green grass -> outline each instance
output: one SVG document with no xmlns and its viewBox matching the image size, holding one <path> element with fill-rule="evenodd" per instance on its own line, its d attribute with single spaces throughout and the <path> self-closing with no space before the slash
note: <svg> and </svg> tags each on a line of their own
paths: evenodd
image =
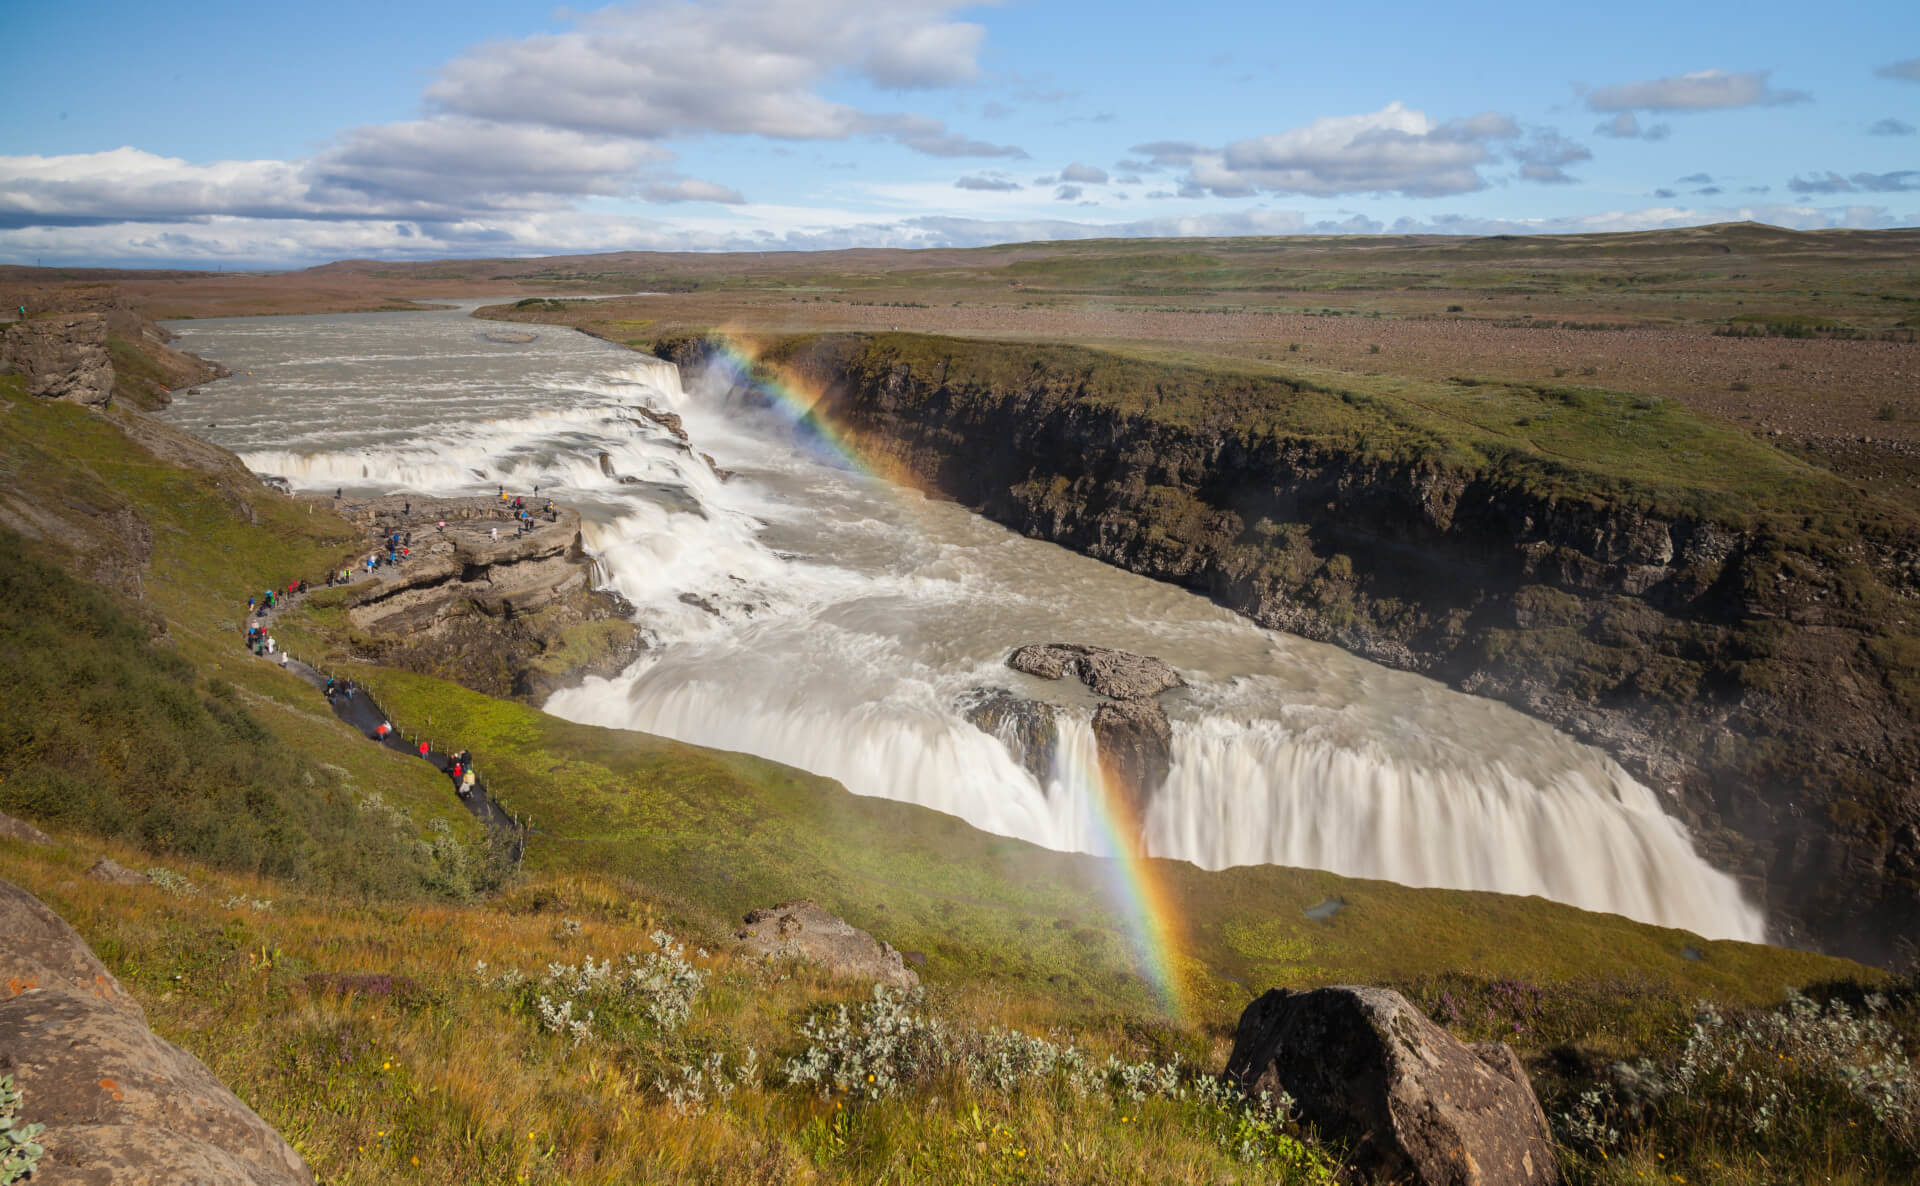
<svg viewBox="0 0 1920 1186">
<path fill-rule="evenodd" d="M 1140 962 L 1129 919 L 1113 905 L 1110 863 L 985 834 L 949 816 L 901 803 L 853 796 L 830 781 L 765 760 L 558 720 L 520 704 L 489 699 L 428 677 L 382 671 L 369 684 L 393 712 L 458 737 L 534 830 L 527 862 L 535 873 L 603 872 L 671 888 L 687 924 L 720 930 L 748 909 L 806 895 L 902 948 L 926 953 L 928 975 L 944 982 L 989 983 L 1045 999 L 1065 1014 L 1118 1009 L 1151 1013 L 1162 1008 Z M 1684 993 L 1765 1000 L 1836 965 L 1822 957 L 1698 938 L 1532 898 L 1411 888 L 1306 870 L 1260 867 L 1210 873 L 1183 862 L 1151 861 L 1149 875 L 1164 886 L 1180 931 L 1173 963 L 1192 1019 L 1225 1026 L 1244 1004 L 1249 987 L 1408 979 L 1440 968 L 1550 980 L 1600 976 L 1628 967 Z M 1350 904 L 1327 923 L 1312 922 L 1301 912 L 1329 896 Z M 1703 962 L 1681 958 L 1688 945 L 1711 953 Z"/>
<path fill-rule="evenodd" d="M 352 893 L 470 893 L 474 880 L 453 878 L 417 846 L 443 828 L 474 855 L 484 852 L 487 838 L 424 765 L 371 745 L 333 717 L 309 686 L 241 649 L 247 596 L 338 560 L 357 533 L 335 516 L 316 516 L 236 472 L 195 470 L 161 460 L 122 432 L 123 412 L 108 416 L 24 395 L 18 379 L 0 379 L 0 472 L 9 490 L 31 493 L 41 513 L 24 520 L 41 538 L 0 531 L 8 596 L 0 652 L 10 684 L 39 701 L 39 712 L 13 714 L 0 755 L 0 806 L 114 836 L 139 836 L 155 851 L 187 854 L 225 866 L 318 880 Z M 121 571 L 137 564 L 142 535 L 151 541 L 138 603 L 125 603 L 62 569 Z"/>
<path fill-rule="evenodd" d="M 943 386 L 963 401 L 994 398 L 1005 392 L 1085 403 L 1181 428 L 1210 430 L 1245 441 L 1270 439 L 1340 452 L 1355 459 L 1435 466 L 1508 484 L 1529 494 L 1749 526 L 1762 518 L 1795 519 L 1808 515 L 1911 519 L 1889 507 L 1862 507 L 1857 489 L 1742 432 L 1689 411 L 1676 401 L 1591 387 L 1337 374 L 1273 363 L 1224 358 L 1201 359 L 1170 350 L 1096 350 L 1073 346 L 890 333 L 810 335 L 776 339 L 765 352 L 766 360 L 860 383 L 903 366 L 922 383 Z"/>
</svg>

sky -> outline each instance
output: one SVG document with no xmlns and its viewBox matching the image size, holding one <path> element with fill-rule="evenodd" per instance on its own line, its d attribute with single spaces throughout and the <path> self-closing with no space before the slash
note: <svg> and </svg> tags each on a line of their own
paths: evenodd
<svg viewBox="0 0 1920 1186">
<path fill-rule="evenodd" d="M 326 5 L 63 3 L 19 5 L 6 16 L 10 54 L 0 93 L 0 262 L 65 266 L 301 267 L 343 258 L 419 259 L 636 250 L 767 250 L 956 246 L 1089 237 L 1403 232 L 1508 233 L 1630 230 L 1746 219 L 1799 228 L 1920 226 L 1920 2 L 1804 3 L 1364 4 L 887 0 L 654 0 L 575 9 L 487 0 L 330 0 Z"/>
</svg>

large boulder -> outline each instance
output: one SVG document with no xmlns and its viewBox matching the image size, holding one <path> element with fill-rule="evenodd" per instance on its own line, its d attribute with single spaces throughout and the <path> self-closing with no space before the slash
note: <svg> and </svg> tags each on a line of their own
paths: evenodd
<svg viewBox="0 0 1920 1186">
<path fill-rule="evenodd" d="M 1136 821 L 1163 784 L 1170 768 L 1172 733 L 1168 719 L 1158 703 L 1150 699 L 1110 701 L 1096 709 L 1092 721 L 1101 767 L 1109 787 L 1122 795 L 1131 806 Z"/>
<path fill-rule="evenodd" d="M 1503 1042 L 1467 1047 L 1427 1019 L 1397 992 L 1375 987 L 1336 986 L 1306 992 L 1272 989 L 1249 1005 L 1240 1020 L 1225 1075 L 1246 1092 L 1287 1093 L 1305 1118 L 1325 1136 L 1351 1146 L 1350 1165 L 1375 1179 L 1432 1186 L 1543 1186 L 1561 1181 L 1544 1114 L 1515 1055 Z"/>
<path fill-rule="evenodd" d="M 1053 643 L 1028 645 L 1016 649 L 1006 661 L 1011 668 L 1042 678 L 1056 680 L 1071 672 L 1097 694 L 1120 700 L 1148 698 L 1172 688 L 1184 686 L 1184 681 L 1175 669 L 1160 659 L 1107 648 L 1077 644 Z"/>
<path fill-rule="evenodd" d="M 797 957 L 811 962 L 838 976 L 875 981 L 904 989 L 918 986 L 918 975 L 906 967 L 901 952 L 828 912 L 810 900 L 798 900 L 747 913 L 744 928 L 734 935 L 748 954 L 766 957 Z"/>
<path fill-rule="evenodd" d="M 150 880 L 147 875 L 127 868 L 110 858 L 102 858 L 86 870 L 85 876 L 90 879 L 110 884 L 128 886 L 147 884 Z"/>
<path fill-rule="evenodd" d="M 960 707 L 967 720 L 978 728 L 998 739 L 1015 759 L 1045 788 L 1051 776 L 1058 744 L 1057 711 L 1053 705 L 1025 698 L 1001 688 L 979 688 L 971 691 L 963 700 Z"/>
<path fill-rule="evenodd" d="M 53 844 L 50 836 L 30 823 L 4 814 L 0 814 L 0 838 L 41 846 L 47 846 Z"/>
<path fill-rule="evenodd" d="M 101 407 L 111 403 L 115 378 L 108 345 L 108 320 L 100 313 L 74 313 L 40 317 L 17 323 L 0 336 L 0 370 L 18 371 L 27 377 L 29 394 Z"/>
<path fill-rule="evenodd" d="M 22 1095 L 22 1120 L 47 1126 L 39 1141 L 47 1149 L 31 1180 L 38 1186 L 140 1182 L 240 1183 L 255 1186 L 291 1186 L 313 1182 L 311 1171 L 286 1141 L 228 1089 L 197 1058 L 151 1032 L 139 1007 L 67 924 L 26 891 L 0 881 L 0 1073 L 11 1074 Z"/>
</svg>

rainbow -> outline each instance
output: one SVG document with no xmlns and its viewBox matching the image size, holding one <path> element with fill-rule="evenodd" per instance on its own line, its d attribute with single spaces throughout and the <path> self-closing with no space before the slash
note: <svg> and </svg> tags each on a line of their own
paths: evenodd
<svg viewBox="0 0 1920 1186">
<path fill-rule="evenodd" d="M 726 333 L 716 333 L 708 339 L 718 347 L 718 359 L 731 370 L 737 383 L 750 385 L 771 397 L 777 410 L 798 426 L 806 429 L 851 470 L 891 485 L 926 493 L 923 483 L 910 470 L 874 450 L 862 446 L 854 433 L 830 414 L 823 389 L 777 366 L 760 361 L 757 350 L 744 340 Z"/>
<path fill-rule="evenodd" d="M 1182 949 L 1175 899 L 1159 865 L 1145 855 L 1142 844 L 1142 821 L 1097 763 L 1075 763 L 1067 776 L 1081 785 L 1068 788 L 1092 806 L 1092 817 L 1107 851 L 1098 854 L 1107 894 L 1120 913 L 1135 948 L 1141 971 L 1166 1011 L 1177 1020 L 1186 1020 L 1187 1001 L 1178 967 Z M 719 333 L 711 338 L 738 383 L 750 383 L 773 398 L 775 405 L 797 424 L 808 429 L 852 470 L 881 482 L 925 493 L 921 480 L 904 466 L 861 444 L 858 434 L 832 417 L 823 390 L 777 366 L 762 362 L 749 342 Z"/>
<path fill-rule="evenodd" d="M 1153 861 L 1144 851 L 1144 822 L 1096 761 L 1089 770 L 1084 763 L 1069 763 L 1068 777 L 1078 782 L 1083 801 L 1091 805 L 1092 815 L 1106 850 L 1098 854 L 1108 896 L 1118 908 L 1133 942 L 1143 973 L 1167 1013 L 1176 1020 L 1188 1020 L 1187 997 L 1178 966 L 1183 948 L 1178 921 L 1180 915 L 1174 894 L 1162 872 L 1166 863 Z"/>
</svg>

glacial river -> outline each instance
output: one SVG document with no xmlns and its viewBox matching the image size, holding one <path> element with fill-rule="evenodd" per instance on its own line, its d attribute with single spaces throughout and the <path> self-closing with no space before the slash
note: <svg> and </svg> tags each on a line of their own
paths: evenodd
<svg viewBox="0 0 1920 1186">
<path fill-rule="evenodd" d="M 580 508 L 603 580 L 630 599 L 652 646 L 631 670 L 553 696 L 545 709 L 565 718 L 758 754 L 833 777 L 857 793 L 905 800 L 959 816 L 981 828 L 1063 850 L 1104 851 L 1091 803 L 1093 697 L 1071 679 L 1051 684 L 1007 669 L 1004 656 L 1021 643 L 1074 640 L 1156 655 L 1178 667 L 1190 685 L 1160 698 L 1173 723 L 1173 769 L 1143 821 L 1146 850 L 1211 868 L 1272 862 L 1403 883 L 1530 894 L 1723 938 L 1763 939 L 1764 919 L 1729 877 L 1710 868 L 1650 791 L 1603 754 L 1501 705 L 1252 624 L 1199 597 L 1093 561 L 867 475 L 769 409 L 743 404 L 718 384 L 574 332 L 476 321 L 456 311 L 174 322 L 183 348 L 233 367 L 236 376 L 178 396 L 166 416 L 301 489 L 450 495 L 532 490 Z M 960 706 L 985 686 L 1063 706 L 1060 742 L 1047 778 L 1031 776 L 1001 741 L 967 722 Z M 680 414 L 693 446 L 736 474 L 726 482 L 661 428 L 632 415 L 636 405 Z M 525 344 L 487 337 L 537 331 Z"/>
</svg>

